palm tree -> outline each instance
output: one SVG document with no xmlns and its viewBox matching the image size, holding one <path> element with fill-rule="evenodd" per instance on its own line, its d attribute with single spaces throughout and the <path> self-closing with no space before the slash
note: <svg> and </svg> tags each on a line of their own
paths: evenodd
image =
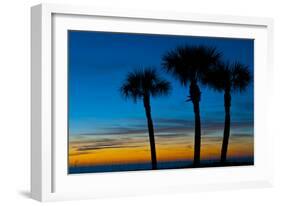
<svg viewBox="0 0 281 206">
<path fill-rule="evenodd" d="M 167 53 L 163 57 L 163 66 L 167 72 L 171 73 L 174 77 L 178 79 L 185 88 L 189 83 L 189 95 L 187 101 L 191 101 L 193 104 L 194 113 L 195 117 L 195 130 L 194 153 L 194 166 L 199 166 L 200 162 L 201 133 L 200 107 L 201 93 L 199 85 L 206 73 L 212 66 L 216 65 L 222 55 L 215 48 L 204 46 L 185 46 L 183 47 L 179 47 Z"/>
<path fill-rule="evenodd" d="M 160 78 L 157 73 L 155 69 L 151 68 L 145 68 L 142 70 L 137 70 L 128 74 L 124 83 L 121 88 L 121 93 L 124 97 L 128 98 L 132 98 L 135 103 L 138 100 L 142 100 L 146 114 L 150 145 L 151 153 L 152 169 L 157 169 L 157 159 L 156 154 L 154 134 L 154 130 L 152 118 L 151 113 L 150 98 L 162 95 L 166 95 L 171 91 L 171 86 L 169 82 Z"/>
<path fill-rule="evenodd" d="M 213 70 L 209 71 L 204 81 L 208 85 L 215 90 L 220 92 L 224 92 L 225 121 L 223 137 L 223 141 L 221 151 L 221 163 L 225 165 L 227 155 L 228 145 L 230 133 L 230 128 L 231 120 L 230 116 L 231 98 L 231 93 L 236 92 L 243 92 L 247 87 L 251 80 L 251 76 L 248 67 L 238 62 L 232 64 L 226 63 L 219 63 Z"/>
</svg>

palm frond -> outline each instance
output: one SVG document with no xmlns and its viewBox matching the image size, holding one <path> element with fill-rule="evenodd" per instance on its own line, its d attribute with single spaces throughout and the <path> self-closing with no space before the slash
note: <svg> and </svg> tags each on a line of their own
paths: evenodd
<svg viewBox="0 0 281 206">
<path fill-rule="evenodd" d="M 217 64 L 211 69 L 206 72 L 206 74 L 202 80 L 202 83 L 215 90 L 220 92 L 228 88 L 230 89 L 231 85 L 231 75 L 230 66 L 229 62 L 223 63 L 225 62 L 220 62 Z"/>
<path fill-rule="evenodd" d="M 165 80 L 157 79 L 157 80 L 153 85 L 153 86 L 150 91 L 150 92 L 153 97 L 157 96 L 161 96 L 168 95 L 170 92 L 172 87 L 171 86 L 170 82 L 169 82 Z"/>
<path fill-rule="evenodd" d="M 170 73 L 178 79 L 182 85 L 186 86 L 188 82 L 193 81 L 201 81 L 208 70 L 219 61 L 221 57 L 221 53 L 217 51 L 217 49 L 213 47 L 201 46 L 189 46 L 187 45 L 182 47 L 178 47 L 175 49 L 166 53 L 162 58 L 162 65 L 167 72 Z"/>
<path fill-rule="evenodd" d="M 120 89 L 120 93 L 126 98 L 132 98 L 134 102 L 138 101 L 136 100 L 143 97 L 143 94 L 141 77 L 138 71 L 134 71 L 129 73 L 128 74 L 125 81 L 121 87 Z"/>
<path fill-rule="evenodd" d="M 152 96 L 167 95 L 171 89 L 171 86 L 169 82 L 165 80 L 160 78 L 155 69 L 151 67 L 147 67 L 145 68 L 136 70 L 128 74 L 123 85 L 121 86 L 120 91 L 122 95 L 126 98 L 131 98 L 135 101 L 142 98 L 146 95 L 146 96 L 150 95 Z"/>
<path fill-rule="evenodd" d="M 226 90 L 239 91 L 241 92 L 245 90 L 251 80 L 251 76 L 247 66 L 244 65 L 238 62 L 231 64 L 228 62 L 221 62 L 207 72 L 205 77 L 202 82 L 204 84 L 215 90 L 219 91 L 220 92 Z"/>
<path fill-rule="evenodd" d="M 235 62 L 232 66 L 232 88 L 233 90 L 237 90 L 241 92 L 245 90 L 249 84 L 252 78 L 250 72 L 248 68 L 249 67 L 238 62 Z"/>
</svg>

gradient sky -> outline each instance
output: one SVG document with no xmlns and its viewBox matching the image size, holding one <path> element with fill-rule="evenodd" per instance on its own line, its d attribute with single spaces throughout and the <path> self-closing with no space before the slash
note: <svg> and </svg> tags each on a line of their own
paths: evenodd
<svg viewBox="0 0 281 206">
<path fill-rule="evenodd" d="M 164 53 L 180 45 L 198 45 L 215 46 L 223 55 L 223 60 L 232 62 L 238 61 L 248 66 L 253 76 L 253 62 L 254 40 L 244 39 L 197 37 L 162 35 L 114 33 L 100 32 L 68 31 L 68 61 L 69 81 L 68 85 L 69 99 L 69 155 L 70 165 L 89 165 L 145 162 L 150 160 L 150 156 L 146 120 L 142 102 L 135 103 L 122 97 L 119 90 L 128 72 L 141 67 L 154 66 L 162 77 L 170 81 L 172 85 L 172 93 L 168 96 L 151 99 L 152 115 L 155 128 L 157 155 L 160 161 L 193 159 L 194 116 L 191 102 L 184 102 L 188 95 L 188 88 L 184 88 L 172 77 L 164 72 L 161 66 L 161 59 Z M 246 157 L 253 156 L 253 84 L 252 82 L 244 93 L 232 93 L 231 117 L 232 121 L 229 154 L 235 157 Z M 201 87 L 202 99 L 200 104 L 202 127 L 202 159 L 215 159 L 219 157 L 224 121 L 224 109 L 223 94 L 215 92 L 207 88 Z"/>
</svg>

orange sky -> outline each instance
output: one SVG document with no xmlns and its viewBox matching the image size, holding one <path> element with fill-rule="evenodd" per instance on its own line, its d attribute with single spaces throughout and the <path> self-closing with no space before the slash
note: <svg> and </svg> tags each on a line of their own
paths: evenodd
<svg viewBox="0 0 281 206">
<path fill-rule="evenodd" d="M 150 162 L 150 150 L 148 138 L 129 138 L 125 141 L 117 144 L 105 144 L 104 142 L 97 144 L 94 140 L 70 141 L 69 146 L 69 166 L 81 166 L 115 164 L 137 163 Z M 166 161 L 189 160 L 193 159 L 193 137 L 181 137 L 161 138 L 156 137 L 156 141 L 157 157 L 158 161 Z M 245 137 L 241 136 L 241 137 L 230 138 L 228 154 L 229 157 L 242 157 L 253 156 L 253 137 Z M 201 144 L 201 160 L 215 159 L 219 159 L 222 139 L 221 138 L 207 137 L 203 137 Z M 107 142 L 112 140 L 106 139 Z"/>
</svg>

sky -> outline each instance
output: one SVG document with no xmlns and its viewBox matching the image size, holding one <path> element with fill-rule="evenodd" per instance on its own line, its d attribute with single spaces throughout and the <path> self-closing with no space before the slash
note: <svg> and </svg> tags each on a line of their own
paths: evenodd
<svg viewBox="0 0 281 206">
<path fill-rule="evenodd" d="M 144 107 L 141 101 L 135 103 L 129 99 L 125 99 L 120 93 L 120 88 L 128 73 L 136 69 L 154 66 L 161 77 L 171 82 L 172 90 L 168 96 L 152 98 L 151 103 L 152 116 L 155 130 L 157 157 L 158 161 L 183 161 L 192 160 L 193 156 L 194 116 L 192 102 L 185 102 L 188 95 L 188 87 L 184 87 L 175 79 L 164 71 L 162 67 L 162 58 L 165 53 L 181 45 L 203 45 L 216 47 L 222 53 L 224 61 L 234 62 L 238 61 L 248 66 L 253 77 L 254 40 L 250 39 L 216 38 L 144 34 L 135 34 L 81 31 L 68 31 L 68 72 L 69 160 L 70 166 L 89 166 L 136 163 L 150 163 L 150 152 Z M 232 93 L 231 115 L 232 121 L 229 148 L 229 157 L 238 158 L 253 157 L 253 113 L 254 109 L 253 96 L 253 81 L 243 93 Z M 223 131 L 224 117 L 224 110 L 223 93 L 219 93 L 200 85 L 202 95 L 200 104 L 202 133 L 201 157 L 205 160 L 219 159 Z"/>
</svg>

